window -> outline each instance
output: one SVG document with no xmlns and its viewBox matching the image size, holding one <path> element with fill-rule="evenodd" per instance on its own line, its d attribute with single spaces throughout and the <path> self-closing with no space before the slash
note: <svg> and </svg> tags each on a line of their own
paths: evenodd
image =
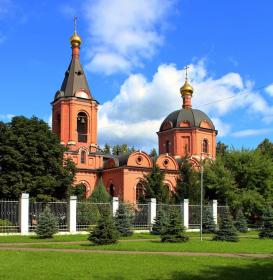
<svg viewBox="0 0 273 280">
<path fill-rule="evenodd" d="M 115 189 L 113 184 L 111 184 L 109 188 L 110 195 L 113 197 L 115 196 Z"/>
<path fill-rule="evenodd" d="M 60 137 L 61 137 L 60 133 L 61 135 L 61 117 L 59 113 L 57 116 L 57 133 L 59 136 Z"/>
<path fill-rule="evenodd" d="M 145 198 L 145 189 L 142 183 L 138 183 L 136 187 L 136 201 L 138 202 L 143 198 Z"/>
<path fill-rule="evenodd" d="M 87 142 L 87 137 L 88 119 L 86 113 L 82 112 L 79 112 L 77 118 L 77 126 L 78 138 L 78 142 L 82 142 L 85 143 Z"/>
<path fill-rule="evenodd" d="M 82 150 L 81 153 L 81 164 L 85 164 L 86 162 L 86 151 Z"/>
<path fill-rule="evenodd" d="M 208 153 L 208 140 L 206 139 L 204 139 L 202 143 L 202 152 L 204 153 Z"/>
<path fill-rule="evenodd" d="M 166 144 L 166 153 L 169 153 L 170 151 L 170 142 L 171 141 L 167 140 L 165 146 Z"/>
</svg>

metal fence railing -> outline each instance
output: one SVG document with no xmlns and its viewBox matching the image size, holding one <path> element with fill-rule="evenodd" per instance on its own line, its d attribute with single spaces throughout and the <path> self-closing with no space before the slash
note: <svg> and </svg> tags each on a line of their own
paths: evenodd
<svg viewBox="0 0 273 280">
<path fill-rule="evenodd" d="M 181 223 L 181 225 L 184 225 L 184 208 L 183 204 L 157 204 L 156 211 L 158 216 L 159 211 L 162 211 L 162 214 L 166 216 L 171 212 L 169 211 L 175 211 L 177 214 Z"/>
<path fill-rule="evenodd" d="M 111 211 L 111 204 L 109 203 L 101 203 L 81 202 L 77 202 L 76 224 L 77 231 L 86 231 L 95 226 L 101 216 L 103 212 Z"/>
<path fill-rule="evenodd" d="M 12 233 L 19 232 L 19 201 L 6 201 L 0 200 L 0 233 Z"/>
<path fill-rule="evenodd" d="M 201 206 L 199 205 L 189 205 L 189 228 L 195 229 L 193 228 L 198 228 L 200 227 L 201 213 Z M 206 215 L 208 215 L 208 213 L 213 214 L 213 209 L 211 205 L 204 205 L 203 208 L 203 213 L 202 217 L 204 222 Z"/>
<path fill-rule="evenodd" d="M 57 219 L 58 223 L 58 230 L 61 231 L 67 231 L 68 229 L 68 220 L 67 216 L 68 208 L 68 203 L 66 202 L 33 202 L 35 203 L 30 203 L 29 208 L 29 231 L 35 231 L 36 227 L 38 223 L 39 217 L 47 205 L 50 209 L 53 214 Z"/>
</svg>

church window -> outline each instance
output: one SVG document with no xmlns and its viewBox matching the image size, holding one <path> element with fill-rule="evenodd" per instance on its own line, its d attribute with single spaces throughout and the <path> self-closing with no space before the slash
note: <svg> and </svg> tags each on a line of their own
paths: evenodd
<svg viewBox="0 0 273 280">
<path fill-rule="evenodd" d="M 85 164 L 86 162 L 86 153 L 83 149 L 81 152 L 81 164 Z"/>
<path fill-rule="evenodd" d="M 138 183 L 136 187 L 136 201 L 138 202 L 143 198 L 145 198 L 145 189 L 142 183 Z"/>
<path fill-rule="evenodd" d="M 82 112 L 79 112 L 77 118 L 77 126 L 78 138 L 78 142 L 81 142 L 86 143 L 87 141 L 87 135 L 88 119 L 86 113 Z"/>
<path fill-rule="evenodd" d="M 61 117 L 59 113 L 57 116 L 57 132 L 60 138 L 61 128 Z"/>
<path fill-rule="evenodd" d="M 206 139 L 204 139 L 202 143 L 202 152 L 204 153 L 208 153 L 208 140 Z"/>
<path fill-rule="evenodd" d="M 115 196 L 115 189 L 113 184 L 111 184 L 109 188 L 110 195 L 113 197 Z"/>
<path fill-rule="evenodd" d="M 170 142 L 168 139 L 166 142 L 166 148 L 165 146 L 166 152 L 167 153 L 171 152 L 170 151 Z"/>
</svg>

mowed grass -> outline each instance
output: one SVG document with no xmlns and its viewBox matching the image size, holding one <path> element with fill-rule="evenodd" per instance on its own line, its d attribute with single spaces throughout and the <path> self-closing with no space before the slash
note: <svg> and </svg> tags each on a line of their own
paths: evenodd
<svg viewBox="0 0 273 280">
<path fill-rule="evenodd" d="M 142 255 L 91 254 L 56 252 L 14 252 L 2 251 L 0 254 L 0 279 L 7 279 L 11 280 L 15 279 L 26 280 L 33 279 L 37 280 L 42 279 L 53 280 L 51 279 L 104 280 L 133 280 L 144 279 L 155 280 L 201 279 L 242 279 L 255 280 L 259 279 L 268 280 L 273 279 L 273 264 L 272 260 L 264 259 L 258 259 L 202 257 L 188 257 L 166 256 Z"/>
</svg>

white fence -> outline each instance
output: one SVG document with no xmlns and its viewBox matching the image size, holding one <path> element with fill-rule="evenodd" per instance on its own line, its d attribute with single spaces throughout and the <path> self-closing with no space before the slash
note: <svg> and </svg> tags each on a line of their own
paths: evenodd
<svg viewBox="0 0 273 280">
<path fill-rule="evenodd" d="M 28 194 L 23 193 L 19 201 L 8 201 L 0 200 L 0 233 L 20 233 L 26 235 L 35 230 L 40 215 L 46 206 L 49 206 L 52 212 L 58 220 L 59 232 L 65 232 L 74 233 L 82 231 L 88 231 L 90 227 L 94 226 L 97 222 L 103 211 L 108 210 L 114 216 L 119 206 L 119 201 L 117 197 L 114 197 L 111 203 L 93 203 L 86 201 L 77 201 L 76 196 L 71 196 L 69 202 L 38 202 L 30 203 Z M 132 221 L 132 226 L 134 230 L 150 230 L 159 210 L 168 212 L 171 208 L 176 210 L 180 217 L 181 223 L 187 229 L 200 228 L 200 205 L 189 205 L 189 200 L 185 199 L 183 203 L 179 205 L 165 204 L 156 204 L 156 199 L 152 199 L 146 204 L 126 204 L 130 210 Z M 219 217 L 219 213 L 225 206 L 218 206 L 216 199 L 210 204 L 203 207 L 211 212 L 216 223 Z"/>
</svg>

